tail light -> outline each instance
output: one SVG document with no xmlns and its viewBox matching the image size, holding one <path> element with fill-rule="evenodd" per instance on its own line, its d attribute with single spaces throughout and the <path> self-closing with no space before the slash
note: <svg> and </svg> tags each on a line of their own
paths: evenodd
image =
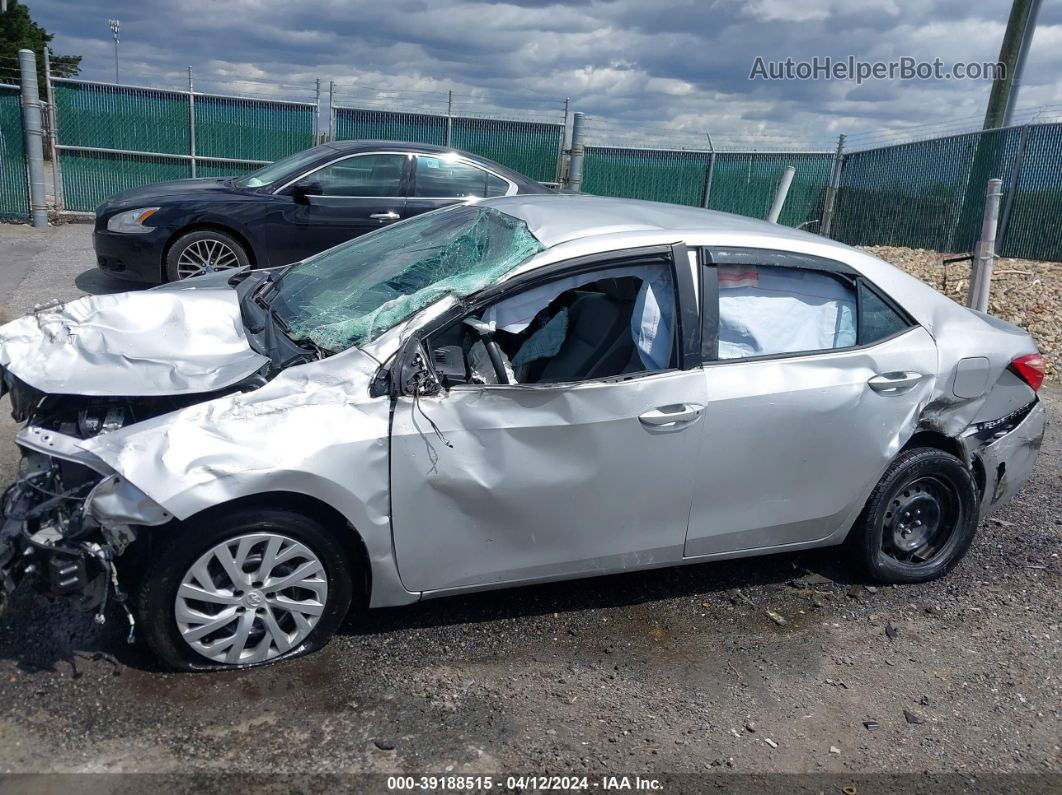
<svg viewBox="0 0 1062 795">
<path fill-rule="evenodd" d="M 1009 368 L 1022 378 L 1034 391 L 1038 391 L 1045 377 L 1045 359 L 1041 354 L 1037 353 L 1019 357 L 1013 360 Z"/>
</svg>

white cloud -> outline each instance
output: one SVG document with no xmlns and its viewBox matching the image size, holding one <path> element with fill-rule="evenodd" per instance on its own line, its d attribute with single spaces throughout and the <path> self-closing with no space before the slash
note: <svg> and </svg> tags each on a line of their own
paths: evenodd
<svg viewBox="0 0 1062 795">
<path fill-rule="evenodd" d="M 54 51 L 85 55 L 83 74 L 90 79 L 111 80 L 114 66 L 107 17 L 122 18 L 122 70 L 127 82 L 182 86 L 187 64 L 194 65 L 197 85 L 298 98 L 312 97 L 315 79 L 336 80 L 342 101 L 441 110 L 451 89 L 463 110 L 502 108 L 558 118 L 564 97 L 599 121 L 598 129 L 634 129 L 645 138 L 658 129 L 734 140 L 828 144 L 840 131 L 871 136 L 885 130 L 975 120 L 983 111 L 990 84 L 976 81 L 899 82 L 749 81 L 748 76 L 754 57 L 809 59 L 814 55 L 882 60 L 907 55 L 923 59 L 994 61 L 1008 10 L 997 0 L 653 0 L 512 0 L 500 3 L 474 0 L 318 0 L 314 4 L 245 0 L 80 0 L 75 15 L 68 0 L 34 0 L 34 18 L 55 34 Z M 1062 22 L 1044 9 L 1021 94 L 1021 107 L 1062 103 Z"/>
</svg>

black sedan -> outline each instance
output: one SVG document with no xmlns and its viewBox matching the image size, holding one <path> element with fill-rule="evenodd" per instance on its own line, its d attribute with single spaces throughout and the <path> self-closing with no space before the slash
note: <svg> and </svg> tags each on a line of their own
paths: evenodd
<svg viewBox="0 0 1062 795">
<path fill-rule="evenodd" d="M 118 194 L 97 207 L 93 241 L 100 270 L 119 278 L 152 283 L 178 280 L 209 272 L 248 265 L 266 267 L 288 264 L 399 220 L 447 205 L 488 197 L 548 192 L 549 188 L 499 164 L 477 156 L 436 146 L 376 141 L 349 141 L 324 144 L 295 154 L 241 177 L 178 180 L 139 187 Z"/>
</svg>

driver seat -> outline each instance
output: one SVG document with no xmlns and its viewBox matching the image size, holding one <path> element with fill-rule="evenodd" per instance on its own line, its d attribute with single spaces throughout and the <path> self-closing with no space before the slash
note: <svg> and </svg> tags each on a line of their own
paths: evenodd
<svg viewBox="0 0 1062 795">
<path fill-rule="evenodd" d="M 558 352 L 546 364 L 535 380 L 539 382 L 564 382 L 584 380 L 620 374 L 630 360 L 634 346 L 630 325 L 634 302 L 600 292 L 583 294 L 573 302 L 569 309 L 568 333 Z"/>
</svg>

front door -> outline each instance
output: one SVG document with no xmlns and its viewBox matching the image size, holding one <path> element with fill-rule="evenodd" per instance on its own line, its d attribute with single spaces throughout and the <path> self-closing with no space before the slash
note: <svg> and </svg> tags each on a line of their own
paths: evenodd
<svg viewBox="0 0 1062 795">
<path fill-rule="evenodd" d="M 403 194 L 408 158 L 405 154 L 357 154 L 323 167 L 303 177 L 301 181 L 312 183 L 320 195 L 295 196 L 291 185 L 284 192 L 280 223 L 273 225 L 273 248 L 276 254 L 269 259 L 276 264 L 284 264 L 298 260 L 400 220 L 406 213 L 406 200 Z"/>
<path fill-rule="evenodd" d="M 496 329 L 499 354 L 516 383 L 476 382 L 476 373 L 436 397 L 398 398 L 394 413 L 391 442 L 392 525 L 397 562 L 404 586 L 417 592 L 598 573 L 680 561 L 694 485 L 706 397 L 705 377 L 695 363 L 683 369 L 684 356 L 672 341 L 680 334 L 671 262 L 658 259 L 643 269 L 631 266 L 576 276 L 559 275 L 556 285 L 540 285 L 476 311 L 472 322 Z M 468 324 L 458 323 L 428 339 L 437 362 L 444 351 L 469 350 Z"/>
</svg>

